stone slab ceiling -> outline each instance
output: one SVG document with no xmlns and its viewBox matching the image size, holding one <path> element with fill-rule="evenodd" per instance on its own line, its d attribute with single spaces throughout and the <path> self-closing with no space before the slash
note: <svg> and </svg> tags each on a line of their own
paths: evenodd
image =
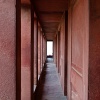
<svg viewBox="0 0 100 100">
<path fill-rule="evenodd" d="M 30 0 L 21 0 L 21 4 L 31 5 L 30 4 Z"/>
<path fill-rule="evenodd" d="M 52 38 L 53 39 L 57 31 L 58 26 L 61 20 L 62 16 L 65 10 L 66 11 L 68 8 L 68 0 L 33 0 L 35 9 L 38 17 L 41 23 L 43 30 L 46 35 L 47 39 L 50 40 Z M 29 3 L 30 0 L 21 0 L 22 3 L 30 4 Z M 50 34 L 50 39 L 49 37 Z"/>
<path fill-rule="evenodd" d="M 62 16 L 65 10 L 66 11 L 68 7 L 68 0 L 34 0 L 34 5 L 37 12 L 39 18 L 41 22 L 43 30 L 44 30 L 45 35 L 49 41 L 50 40 L 53 39 L 57 31 L 58 26 L 61 20 Z"/>
</svg>

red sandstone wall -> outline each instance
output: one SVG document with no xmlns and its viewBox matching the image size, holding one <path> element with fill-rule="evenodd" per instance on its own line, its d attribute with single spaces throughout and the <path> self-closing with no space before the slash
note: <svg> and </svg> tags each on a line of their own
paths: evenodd
<svg viewBox="0 0 100 100">
<path fill-rule="evenodd" d="M 16 48 L 16 42 L 15 44 L 16 40 L 16 7 L 15 9 L 16 1 L 14 0 L 0 0 L 0 100 L 16 100 L 16 73 L 15 75 L 16 71 L 16 50 L 15 46 Z"/>
<path fill-rule="evenodd" d="M 34 21 L 34 85 L 37 85 L 38 73 L 38 22 L 36 18 Z"/>
<path fill-rule="evenodd" d="M 54 60 L 54 62 L 57 66 L 56 62 L 57 58 L 56 59 L 57 53 L 57 45 L 56 41 L 57 43 L 56 36 L 53 41 L 53 51 L 54 53 L 53 54 L 54 58 L 53 56 Z"/>
<path fill-rule="evenodd" d="M 31 77 L 30 75 L 31 71 L 30 73 L 31 61 L 31 53 L 30 55 L 31 47 L 31 15 L 30 8 L 24 7 L 22 7 L 21 10 L 21 100 L 30 100 L 31 94 L 31 87 L 30 89 L 31 84 L 30 81 L 31 83 L 30 77 Z"/>
<path fill-rule="evenodd" d="M 60 43 L 61 45 L 60 40 L 61 42 L 60 37 L 60 31 L 58 31 L 57 36 L 57 65 L 59 75 L 60 73 Z"/>
<path fill-rule="evenodd" d="M 39 26 L 38 31 L 38 75 L 40 75 L 41 71 L 41 29 L 40 31 L 41 27 L 39 25 L 38 28 Z"/>
<path fill-rule="evenodd" d="M 89 52 L 89 59 L 90 57 L 89 62 L 89 99 L 87 100 L 100 100 L 100 1 L 98 0 L 90 0 L 90 30 L 89 35 L 90 35 L 89 39 L 90 37 L 89 42 L 90 42 L 89 49 L 90 47 Z"/>
<path fill-rule="evenodd" d="M 46 40 L 44 36 L 43 37 L 43 65 L 44 65 L 46 58 Z"/>
<path fill-rule="evenodd" d="M 43 40 L 42 42 L 43 36 L 41 31 L 41 69 L 42 71 L 43 63 L 42 65 L 43 57 Z"/>
<path fill-rule="evenodd" d="M 88 13 L 89 15 L 88 6 L 89 8 L 88 1 L 84 0 L 81 0 L 73 2 L 73 0 L 69 0 L 71 1 L 70 4 L 69 20 L 70 20 L 71 20 L 71 24 L 70 21 L 69 22 L 69 33 L 70 31 L 69 37 L 71 33 L 71 58 L 70 60 L 70 56 L 68 56 L 69 61 L 71 60 L 68 65 L 69 69 L 68 70 L 69 72 L 68 73 L 70 78 L 68 80 L 71 82 L 67 84 L 69 85 L 67 86 L 71 86 L 70 87 L 68 91 L 70 95 L 68 95 L 68 99 L 69 98 L 72 100 L 89 100 L 87 99 L 88 91 L 88 81 L 87 83 L 88 77 L 88 50 L 89 40 L 88 42 L 89 38 L 88 36 L 89 34 L 89 18 Z M 69 41 L 69 45 L 70 47 L 70 43 Z M 70 48 L 69 49 L 70 51 Z"/>
<path fill-rule="evenodd" d="M 60 31 L 61 35 L 60 36 L 61 41 L 60 42 L 61 46 L 60 44 L 60 68 L 61 66 L 60 71 L 61 82 L 63 90 L 64 92 L 64 80 L 65 76 L 64 76 L 65 62 L 65 15 L 64 13 L 60 26 L 61 30 Z"/>
<path fill-rule="evenodd" d="M 68 51 L 67 62 L 68 60 L 67 67 L 67 76 L 68 74 L 67 79 L 67 96 L 68 100 L 71 100 L 71 87 L 70 78 L 71 72 L 70 74 L 71 70 L 71 20 L 72 22 L 71 17 L 72 19 L 71 12 L 71 6 L 68 10 Z"/>
</svg>

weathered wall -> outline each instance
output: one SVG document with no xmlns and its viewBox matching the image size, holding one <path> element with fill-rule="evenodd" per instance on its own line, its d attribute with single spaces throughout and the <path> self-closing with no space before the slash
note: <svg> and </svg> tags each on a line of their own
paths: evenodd
<svg viewBox="0 0 100 100">
<path fill-rule="evenodd" d="M 89 25 L 90 24 L 89 41 L 90 45 L 89 46 L 89 99 L 87 100 L 100 100 L 100 1 L 98 0 L 90 0 L 90 21 Z"/>
<path fill-rule="evenodd" d="M 31 79 L 30 81 L 31 75 L 30 77 L 31 69 L 30 71 L 31 65 L 31 15 L 30 8 L 24 7 L 22 7 L 21 10 L 21 100 L 30 100 L 31 96 L 31 86 L 30 88 L 31 84 Z"/>
<path fill-rule="evenodd" d="M 60 24 L 60 35 L 61 33 L 60 37 L 61 41 L 60 42 L 60 74 L 61 82 L 63 90 L 64 92 L 64 78 L 65 78 L 64 74 L 65 64 L 65 12 L 62 19 L 62 20 Z"/>
<path fill-rule="evenodd" d="M 88 42 L 89 38 L 88 36 L 89 34 L 89 11 L 88 6 L 89 8 L 88 1 L 84 0 L 81 0 L 73 2 L 73 0 L 70 0 L 70 7 L 69 12 L 70 10 L 69 15 L 70 13 L 69 19 L 69 21 L 71 17 L 71 23 L 69 22 L 70 27 L 69 28 L 69 33 L 70 31 L 69 37 L 71 33 L 71 60 L 70 64 L 68 64 L 69 70 L 68 74 L 70 74 L 70 79 L 67 80 L 70 81 L 70 85 L 69 84 L 68 82 L 68 86 L 70 86 L 71 86 L 68 91 L 69 92 L 71 93 L 70 96 L 69 95 L 67 96 L 72 98 L 69 99 L 74 100 L 87 100 L 88 90 L 88 82 L 87 84 L 88 76 L 88 50 L 89 40 Z M 70 56 L 68 56 L 69 58 L 68 58 L 70 62 L 70 57 Z M 71 31 L 70 29 L 71 26 Z M 69 45 L 70 47 L 70 42 Z M 70 68 L 71 66 L 71 70 Z"/>
<path fill-rule="evenodd" d="M 16 0 L 0 0 L 0 100 L 16 100 L 16 73 L 15 75 L 16 71 L 16 10 L 15 6 L 16 4 Z"/>
</svg>

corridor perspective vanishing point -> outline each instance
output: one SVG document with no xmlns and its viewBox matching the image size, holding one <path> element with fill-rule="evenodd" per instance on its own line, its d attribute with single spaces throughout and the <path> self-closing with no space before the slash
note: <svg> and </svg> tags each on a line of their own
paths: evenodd
<svg viewBox="0 0 100 100">
<path fill-rule="evenodd" d="M 100 100 L 100 0 L 0 0 L 0 100 Z M 48 45 L 49 41 L 53 44 Z"/>
</svg>

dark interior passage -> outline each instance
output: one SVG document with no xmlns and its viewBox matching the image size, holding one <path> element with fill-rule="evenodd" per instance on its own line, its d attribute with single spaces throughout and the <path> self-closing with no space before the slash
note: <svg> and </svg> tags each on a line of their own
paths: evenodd
<svg viewBox="0 0 100 100">
<path fill-rule="evenodd" d="M 47 58 L 47 60 L 41 75 L 37 88 L 35 94 L 35 100 L 66 100 L 66 97 L 65 97 L 63 92 L 61 86 L 57 71 L 56 66 L 53 62 L 53 58 Z"/>
</svg>

